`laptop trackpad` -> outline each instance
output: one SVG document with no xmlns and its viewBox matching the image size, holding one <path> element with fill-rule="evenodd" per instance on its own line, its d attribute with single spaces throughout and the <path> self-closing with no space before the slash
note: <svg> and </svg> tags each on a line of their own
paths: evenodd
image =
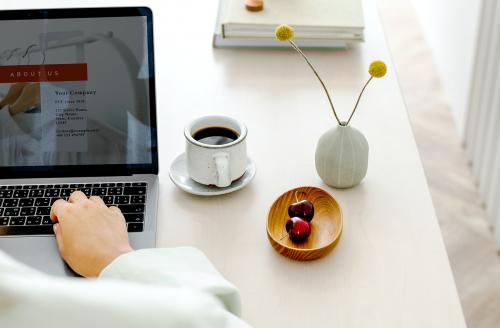
<svg viewBox="0 0 500 328">
<path fill-rule="evenodd" d="M 77 276 L 65 263 L 60 256 L 57 247 L 54 237 L 44 236 L 35 236 L 31 237 L 23 236 L 18 238 L 19 237 L 0 238 L 0 248 L 15 259 L 29 266 L 52 275 Z"/>
</svg>

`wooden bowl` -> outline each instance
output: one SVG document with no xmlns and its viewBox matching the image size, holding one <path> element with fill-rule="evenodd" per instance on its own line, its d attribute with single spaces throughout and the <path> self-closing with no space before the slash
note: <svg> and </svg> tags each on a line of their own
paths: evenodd
<svg viewBox="0 0 500 328">
<path fill-rule="evenodd" d="M 327 192 L 317 187 L 300 187 L 288 191 L 280 196 L 272 205 L 268 214 L 267 229 L 268 238 L 273 248 L 281 254 L 294 260 L 304 261 L 316 259 L 326 255 L 336 246 L 340 238 L 343 226 L 342 213 L 340 206 L 334 198 Z M 289 219 L 288 212 L 289 205 L 296 202 L 301 200 L 306 199 L 313 203 L 314 209 L 314 216 L 311 222 L 311 233 L 307 240 L 301 243 L 295 243 L 289 238 L 285 228 L 286 221 Z"/>
</svg>

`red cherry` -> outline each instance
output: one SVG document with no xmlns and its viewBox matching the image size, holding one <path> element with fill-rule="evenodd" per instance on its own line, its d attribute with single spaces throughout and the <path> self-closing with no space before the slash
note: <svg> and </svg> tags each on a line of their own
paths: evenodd
<svg viewBox="0 0 500 328">
<path fill-rule="evenodd" d="M 287 220 L 285 228 L 288 233 L 291 240 L 298 243 L 305 241 L 309 236 L 311 232 L 311 226 L 309 222 L 299 217 L 293 217 Z"/>
<path fill-rule="evenodd" d="M 313 219 L 314 213 L 314 207 L 312 203 L 310 201 L 306 200 L 302 200 L 297 202 L 290 205 L 288 209 L 288 213 L 290 217 L 299 217 L 304 219 L 308 221 L 309 222 Z"/>
</svg>

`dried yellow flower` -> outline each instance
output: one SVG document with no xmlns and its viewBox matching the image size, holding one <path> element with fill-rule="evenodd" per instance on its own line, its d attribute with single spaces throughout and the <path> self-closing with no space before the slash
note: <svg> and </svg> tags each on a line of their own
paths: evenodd
<svg viewBox="0 0 500 328">
<path fill-rule="evenodd" d="M 285 24 L 280 24 L 275 30 L 275 36 L 278 41 L 287 41 L 293 39 L 294 35 L 294 30 L 292 27 Z"/>
<path fill-rule="evenodd" d="M 387 70 L 386 64 L 382 61 L 380 60 L 376 60 L 372 62 L 369 67 L 369 74 L 373 77 L 380 78 L 384 76 L 386 74 Z"/>
</svg>

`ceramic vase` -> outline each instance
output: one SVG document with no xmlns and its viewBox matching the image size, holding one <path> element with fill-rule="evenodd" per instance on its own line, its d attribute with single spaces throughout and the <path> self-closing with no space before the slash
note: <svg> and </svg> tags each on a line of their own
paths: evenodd
<svg viewBox="0 0 500 328">
<path fill-rule="evenodd" d="M 324 133 L 320 138 L 317 145 L 315 156 L 315 163 L 317 172 L 321 179 L 328 185 L 337 188 L 350 188 L 360 183 L 367 173 L 369 147 L 366 139 L 360 131 L 350 126 L 342 125 L 337 125 Z"/>
</svg>

